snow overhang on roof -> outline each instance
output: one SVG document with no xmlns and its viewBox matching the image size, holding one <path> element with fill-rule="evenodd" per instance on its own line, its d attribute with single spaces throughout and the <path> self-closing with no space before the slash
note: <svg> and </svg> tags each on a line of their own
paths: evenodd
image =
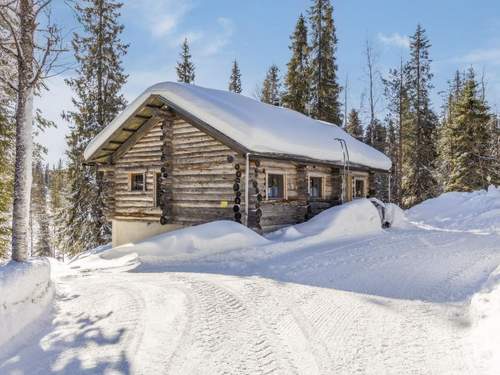
<svg viewBox="0 0 500 375">
<path fill-rule="evenodd" d="M 90 142 L 84 153 L 85 160 L 89 162 L 102 162 L 108 158 L 127 142 L 133 141 L 133 135 L 157 114 L 161 106 L 165 104 L 169 107 L 200 124 L 204 125 L 205 129 L 224 138 L 242 151 L 265 155 L 285 155 L 291 158 L 319 161 L 341 165 L 343 157 L 341 145 L 335 138 L 345 139 L 348 149 L 351 164 L 388 172 L 391 167 L 391 161 L 387 156 L 373 148 L 357 140 L 335 125 L 315 120 L 293 110 L 266 104 L 239 94 L 181 83 L 163 82 L 148 88 L 137 98 Z"/>
</svg>

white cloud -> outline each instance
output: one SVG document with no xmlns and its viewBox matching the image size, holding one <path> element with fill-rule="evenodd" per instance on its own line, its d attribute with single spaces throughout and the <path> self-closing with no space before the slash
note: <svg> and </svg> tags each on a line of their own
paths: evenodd
<svg viewBox="0 0 500 375">
<path fill-rule="evenodd" d="M 378 33 L 377 37 L 379 41 L 386 45 L 405 48 L 409 48 L 410 42 L 409 37 L 407 36 L 402 35 L 398 33 L 394 33 L 389 35 L 386 35 L 382 33 Z"/>
<path fill-rule="evenodd" d="M 163 37 L 173 33 L 182 22 L 186 15 L 192 10 L 194 6 L 191 0 L 137 0 L 128 4 L 135 17 L 140 17 L 140 22 L 144 23 L 150 30 L 151 34 L 155 37 Z"/>
<path fill-rule="evenodd" d="M 215 55 L 224 47 L 229 43 L 234 31 L 234 25 L 232 20 L 228 18 L 222 17 L 217 18 L 217 22 L 221 29 L 221 31 L 210 37 L 201 52 L 203 55 L 208 56 Z"/>
<path fill-rule="evenodd" d="M 463 56 L 453 59 L 451 59 L 455 62 L 471 64 L 484 63 L 496 64 L 500 64 L 500 48 L 492 48 L 488 49 L 478 49 L 466 54 Z"/>
</svg>

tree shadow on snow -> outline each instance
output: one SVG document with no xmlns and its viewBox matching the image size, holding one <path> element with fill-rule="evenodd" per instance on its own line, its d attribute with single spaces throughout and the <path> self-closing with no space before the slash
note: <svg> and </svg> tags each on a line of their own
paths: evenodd
<svg viewBox="0 0 500 375">
<path fill-rule="evenodd" d="M 104 332 L 102 324 L 113 316 L 113 310 L 104 314 L 94 315 L 83 312 L 78 314 L 66 313 L 62 317 L 48 322 L 40 327 L 27 327 L 24 335 L 26 339 L 13 345 L 11 351 L 0 357 L 0 374 L 56 374 L 83 375 L 100 374 L 110 372 L 114 374 L 130 374 L 130 363 L 125 352 L 105 354 L 108 347 L 114 346 L 124 339 L 125 329 L 121 328 L 111 332 Z M 77 300 L 79 295 L 58 295 L 58 300 L 65 301 Z M 37 330 L 37 334 L 33 336 L 33 330 Z M 38 345 L 32 345 L 35 341 Z"/>
</svg>

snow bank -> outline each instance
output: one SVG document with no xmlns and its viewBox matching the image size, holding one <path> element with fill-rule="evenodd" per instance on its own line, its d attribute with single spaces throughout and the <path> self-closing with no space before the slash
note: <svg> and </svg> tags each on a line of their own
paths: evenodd
<svg viewBox="0 0 500 375">
<path fill-rule="evenodd" d="M 186 111 L 255 153 L 276 153 L 300 156 L 340 163 L 342 159 L 342 148 L 335 138 L 343 138 L 347 143 L 351 162 L 378 169 L 389 170 L 392 162 L 384 154 L 352 137 L 336 125 L 318 121 L 292 110 L 263 103 L 248 97 L 226 91 L 205 88 L 189 84 L 162 82 L 148 88 L 90 142 L 84 153 L 85 159 L 91 158 L 130 117 L 153 95 L 157 95 Z"/>
<path fill-rule="evenodd" d="M 476 293 L 471 300 L 471 314 L 473 321 L 471 340 L 474 351 L 474 359 L 476 363 L 481 364 L 485 374 L 500 374 L 500 276 L 500 265 L 490 276 L 480 292 Z"/>
<path fill-rule="evenodd" d="M 484 234 L 488 234 L 493 233 L 500 234 L 500 187 L 490 186 L 487 191 L 483 190 L 471 192 L 453 192 L 445 193 L 436 198 L 427 200 L 407 211 L 407 216 L 409 220 L 421 225 L 445 230 L 456 231 L 463 231 Z"/>
<path fill-rule="evenodd" d="M 307 222 L 284 228 L 278 231 L 268 234 L 268 238 L 275 241 L 286 241 L 313 236 L 322 241 L 335 239 L 340 237 L 372 234 L 381 231 L 381 218 L 375 206 L 367 199 L 359 199 L 348 203 L 330 208 L 313 217 Z"/>
<path fill-rule="evenodd" d="M 33 323 L 45 313 L 50 305 L 54 295 L 54 288 L 50 278 L 50 265 L 48 260 L 42 259 L 37 259 L 22 263 L 12 262 L 0 267 L 0 348 L 11 340 L 29 325 Z"/>
<path fill-rule="evenodd" d="M 140 243 L 123 245 L 101 253 L 100 257 L 106 259 L 112 259 L 135 253 L 142 259 L 149 258 L 160 258 L 164 261 L 182 261 L 229 251 L 241 248 L 260 246 L 267 244 L 269 241 L 253 231 L 242 225 L 232 221 L 217 221 L 209 223 L 186 228 L 162 234 L 152 237 Z"/>
</svg>

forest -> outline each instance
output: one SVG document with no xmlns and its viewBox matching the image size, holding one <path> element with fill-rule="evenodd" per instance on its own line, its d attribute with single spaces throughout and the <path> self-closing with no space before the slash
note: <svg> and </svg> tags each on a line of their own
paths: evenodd
<svg viewBox="0 0 500 375">
<path fill-rule="evenodd" d="M 111 227 L 104 214 L 103 196 L 106 187 L 95 167 L 83 164 L 83 151 L 87 145 L 127 104 L 122 92 L 128 76 L 123 66 L 123 59 L 131 47 L 123 38 L 124 25 L 120 21 L 120 13 L 124 4 L 118 0 L 84 0 L 71 3 L 81 28 L 68 37 L 50 18 L 51 1 L 32 0 L 0 1 L 0 257 L 22 261 L 31 256 L 55 256 L 62 259 L 110 242 Z M 448 77 L 449 83 L 446 92 L 440 93 L 441 102 L 433 102 L 432 44 L 423 25 L 416 24 L 414 33 L 409 36 L 410 48 L 398 65 L 385 72 L 378 72 L 374 47 L 367 41 L 363 54 L 367 71 L 365 108 L 353 107 L 347 101 L 348 86 L 339 78 L 337 52 L 338 43 L 333 0 L 311 0 L 309 8 L 299 15 L 294 29 L 290 30 L 289 59 L 282 73 L 277 65 L 271 65 L 254 96 L 264 103 L 285 107 L 342 127 L 351 135 L 385 153 L 392 161 L 391 181 L 381 176 L 376 180 L 384 194 L 379 198 L 387 200 L 390 192 L 391 201 L 406 209 L 447 191 L 472 191 L 500 184 L 500 116 L 490 106 L 485 88 L 486 78 L 472 67 Z M 43 117 L 43 113 L 33 106 L 33 98 L 46 90 L 46 80 L 62 71 L 61 57 L 72 53 L 76 66 L 65 83 L 72 89 L 74 110 L 60 113 L 70 125 L 65 159 L 50 167 L 45 159 L 47 149 L 33 141 L 36 134 L 56 125 Z M 179 83 L 196 84 L 196 58 L 190 51 L 190 42 L 187 38 L 181 43 L 176 71 Z M 236 58 L 224 86 L 231 92 L 242 93 L 242 72 Z M 382 85 L 384 116 L 379 118 L 375 109 L 375 85 Z M 369 113 L 368 120 L 362 120 L 361 110 Z"/>
</svg>

